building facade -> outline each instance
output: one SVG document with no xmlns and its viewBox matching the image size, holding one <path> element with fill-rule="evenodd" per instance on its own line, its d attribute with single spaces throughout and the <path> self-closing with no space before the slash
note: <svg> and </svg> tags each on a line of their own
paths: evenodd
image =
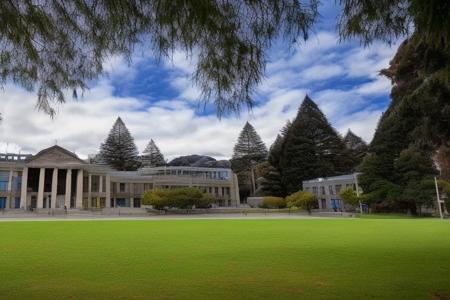
<svg viewBox="0 0 450 300">
<path fill-rule="evenodd" d="M 237 177 L 230 169 L 220 168 L 172 167 L 143 168 L 133 172 L 123 171 L 116 171 L 104 165 L 91 164 L 77 157 L 77 155 L 59 146 L 53 146 L 33 155 L 0 154 L 0 209 L 96 209 L 118 207 L 124 207 L 137 208 L 141 207 L 141 199 L 145 191 L 159 188 L 198 187 L 204 192 L 213 194 L 216 199 L 215 206 L 234 207 L 239 206 L 239 194 Z"/>
<path fill-rule="evenodd" d="M 303 181 L 303 190 L 310 192 L 314 194 L 318 200 L 318 205 L 319 209 L 327 211 L 342 211 L 344 207 L 344 203 L 339 195 L 339 192 L 344 189 L 350 188 L 356 191 L 360 189 L 358 185 L 358 177 L 359 173 L 354 173 L 352 174 L 322 178 L 318 178 L 310 180 Z"/>
</svg>

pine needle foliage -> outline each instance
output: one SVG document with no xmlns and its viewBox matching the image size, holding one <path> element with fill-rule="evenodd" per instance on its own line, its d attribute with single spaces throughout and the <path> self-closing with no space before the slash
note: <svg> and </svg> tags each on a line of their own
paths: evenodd
<svg viewBox="0 0 450 300">
<path fill-rule="evenodd" d="M 296 117 L 292 123 L 285 138 L 283 149 L 280 160 L 280 168 L 282 171 L 283 182 L 286 188 L 286 192 L 290 194 L 302 189 L 302 181 L 319 177 L 324 177 L 344 174 L 350 171 L 352 166 L 352 160 L 348 151 L 341 137 L 331 125 L 315 103 L 306 95 Z"/>
<path fill-rule="evenodd" d="M 113 168 L 120 171 L 127 171 L 136 170 L 140 165 L 138 151 L 133 138 L 120 117 L 119 116 L 105 141 L 101 146 L 100 151 L 100 155 L 103 161 Z"/>
<path fill-rule="evenodd" d="M 238 140 L 234 147 L 233 155 L 233 159 L 243 159 L 252 160 L 256 162 L 260 162 L 264 161 L 267 157 L 268 152 L 266 147 L 264 143 L 261 139 L 259 135 L 254 128 L 249 122 L 246 122 L 238 138 Z"/>
<path fill-rule="evenodd" d="M 149 143 L 143 152 L 142 159 L 142 166 L 145 167 L 151 167 L 164 166 L 166 163 L 163 155 L 158 147 L 152 138 Z"/>
<path fill-rule="evenodd" d="M 54 105 L 66 101 L 66 90 L 72 91 L 75 98 L 80 90 L 86 89 L 90 80 L 97 79 L 103 72 L 103 62 L 113 55 L 123 55 L 129 59 L 136 48 L 144 49 L 157 59 L 170 58 L 175 50 L 183 50 L 189 55 L 194 53 L 199 57 L 192 78 L 202 91 L 202 100 L 216 104 L 218 116 L 228 112 L 237 112 L 242 105 L 252 106 L 251 94 L 261 79 L 266 62 L 268 49 L 274 40 L 282 38 L 289 44 L 308 37 L 308 32 L 317 17 L 318 0 L 302 1 L 290 0 L 234 1 L 210 0 L 157 0 L 153 1 L 139 0 L 68 0 L 52 1 L 30 0 L 10 1 L 0 1 L 0 44 L 0 87 L 10 80 L 30 90 L 37 90 L 37 107 L 51 115 L 55 113 Z"/>
<path fill-rule="evenodd" d="M 353 169 L 355 169 L 362 161 L 368 150 L 368 146 L 366 142 L 360 137 L 355 134 L 349 129 L 343 140 L 347 148 L 350 152 L 354 162 L 353 165 Z"/>
</svg>

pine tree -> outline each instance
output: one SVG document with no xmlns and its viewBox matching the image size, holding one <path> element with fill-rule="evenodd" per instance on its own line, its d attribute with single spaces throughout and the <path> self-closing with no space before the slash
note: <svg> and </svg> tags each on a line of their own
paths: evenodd
<svg viewBox="0 0 450 300">
<path fill-rule="evenodd" d="M 234 147 L 233 159 L 240 159 L 245 158 L 256 162 L 260 162 L 264 161 L 267 157 L 267 148 L 254 128 L 249 122 L 246 122 L 238 138 L 238 140 Z"/>
<path fill-rule="evenodd" d="M 279 133 L 270 148 L 268 158 L 268 163 L 269 165 L 264 176 L 262 183 L 262 190 L 265 195 L 269 196 L 273 196 L 284 197 L 284 189 L 282 183 L 281 176 L 279 168 L 279 160 L 282 148 L 283 138 Z"/>
<path fill-rule="evenodd" d="M 281 156 L 283 152 L 284 142 L 292 123 L 288 120 L 286 124 L 282 129 L 280 134 L 278 134 L 274 142 L 271 146 L 269 152 L 268 159 L 269 167 L 264 177 L 262 184 L 262 190 L 265 195 L 283 197 L 287 196 L 286 189 L 283 183 L 282 176 L 283 171 L 280 166 L 280 162 Z"/>
<path fill-rule="evenodd" d="M 349 129 L 343 140 L 347 148 L 350 152 L 354 161 L 353 168 L 353 169 L 359 165 L 362 161 L 368 150 L 368 146 L 365 141 L 360 138 L 360 137 L 356 135 Z"/>
<path fill-rule="evenodd" d="M 285 138 L 283 150 L 280 161 L 280 168 L 282 171 L 282 179 L 288 194 L 296 192 L 302 188 L 302 181 L 319 177 L 324 177 L 344 174 L 350 171 L 352 167 L 352 160 L 349 152 L 340 136 L 330 124 L 324 115 L 313 101 L 306 95 L 295 119 L 292 123 Z"/>
<path fill-rule="evenodd" d="M 136 170 L 140 165 L 138 151 L 133 138 L 120 117 L 118 117 L 107 138 L 101 146 L 100 153 L 102 160 L 115 169 L 122 171 Z"/>
<path fill-rule="evenodd" d="M 166 164 L 163 154 L 160 151 L 155 142 L 154 142 L 152 138 L 149 143 L 143 152 L 142 159 L 142 163 L 143 167 L 153 167 L 162 166 Z"/>
<path fill-rule="evenodd" d="M 231 166 L 234 172 L 237 173 L 241 196 L 244 198 L 251 194 L 254 190 L 253 185 L 256 185 L 253 171 L 253 167 L 267 159 L 268 152 L 265 145 L 252 125 L 247 121 L 238 138 L 238 140 L 234 147 L 234 152 L 231 161 Z"/>
</svg>

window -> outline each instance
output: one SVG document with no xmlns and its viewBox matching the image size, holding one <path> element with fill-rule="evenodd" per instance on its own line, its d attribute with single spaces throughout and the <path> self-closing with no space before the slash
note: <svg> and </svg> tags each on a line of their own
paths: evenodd
<svg viewBox="0 0 450 300">
<path fill-rule="evenodd" d="M 317 195 L 317 187 L 315 186 L 313 187 L 312 188 L 313 194 Z"/>
<path fill-rule="evenodd" d="M 325 187 L 323 186 L 321 186 L 321 191 L 322 195 L 325 195 Z"/>
<path fill-rule="evenodd" d="M 10 171 L 0 171 L 0 191 L 6 191 L 8 190 L 9 172 Z"/>
<path fill-rule="evenodd" d="M 99 189 L 100 179 L 98 175 L 92 175 L 91 178 L 91 191 L 97 193 L 95 192 L 99 192 Z"/>
<path fill-rule="evenodd" d="M 333 192 L 333 186 L 331 185 L 329 185 L 329 194 L 331 195 L 335 194 Z"/>
<path fill-rule="evenodd" d="M 119 183 L 119 192 L 125 192 L 126 187 L 125 183 Z"/>
<path fill-rule="evenodd" d="M 342 185 L 335 185 L 335 189 L 336 193 L 339 193 L 341 191 Z"/>
</svg>

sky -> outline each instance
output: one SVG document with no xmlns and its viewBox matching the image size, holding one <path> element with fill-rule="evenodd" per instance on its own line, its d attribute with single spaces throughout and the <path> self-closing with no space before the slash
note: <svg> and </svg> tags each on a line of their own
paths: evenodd
<svg viewBox="0 0 450 300">
<path fill-rule="evenodd" d="M 197 154 L 213 156 L 218 159 L 227 159 L 231 157 L 234 145 L 242 128 L 247 121 L 251 123 L 269 148 L 286 122 L 294 118 L 306 93 L 316 102 L 337 131 L 343 135 L 350 129 L 369 143 L 372 139 L 378 120 L 389 104 L 390 81 L 377 73 L 388 66 L 400 43 L 389 46 L 378 41 L 364 48 L 357 40 L 340 42 L 335 29 L 338 8 L 333 1 L 326 1 L 320 8 L 321 18 L 315 26 L 309 39 L 288 50 L 285 44 L 277 43 L 271 48 L 264 78 L 254 93 L 255 107 L 250 111 L 244 107 L 239 115 L 228 115 L 219 120 L 213 106 L 199 106 L 199 89 L 192 84 L 191 76 L 196 58 L 187 57 L 183 52 L 175 52 L 172 58 L 156 62 L 149 53 L 135 52 L 131 64 L 119 56 L 109 58 L 103 65 L 107 73 L 92 84 L 78 101 L 68 99 L 65 104 L 57 106 L 57 115 L 52 119 L 43 112 L 36 110 L 37 95 L 9 82 L 0 91 L 0 112 L 4 118 L 0 125 L 0 153 L 9 152 L 33 154 L 47 147 L 57 144 L 85 158 L 90 154 L 96 154 L 118 116 L 122 118 L 135 140 L 138 149 L 141 153 L 152 138 L 168 160 L 181 155 Z"/>
</svg>

